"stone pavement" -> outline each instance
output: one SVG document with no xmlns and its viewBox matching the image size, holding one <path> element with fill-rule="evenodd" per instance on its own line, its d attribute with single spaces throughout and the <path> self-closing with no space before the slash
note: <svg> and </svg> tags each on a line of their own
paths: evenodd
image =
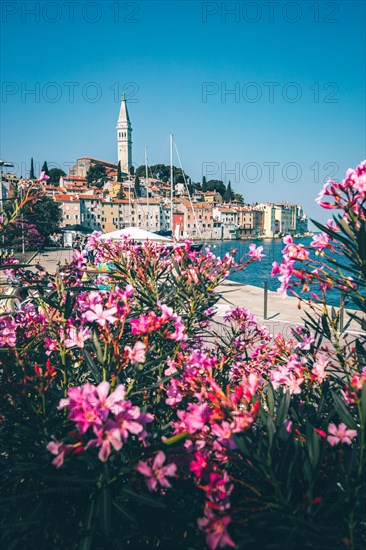
<svg viewBox="0 0 366 550">
<path fill-rule="evenodd" d="M 305 311 L 312 313 L 310 308 L 302 303 L 299 310 L 299 301 L 293 297 L 283 297 L 276 292 L 268 291 L 267 312 L 267 319 L 264 321 L 264 292 L 263 288 L 242 284 L 227 280 L 224 284 L 218 287 L 218 291 L 223 295 L 218 304 L 218 311 L 215 317 L 218 322 L 222 322 L 225 312 L 236 307 L 243 307 L 247 309 L 256 316 L 259 323 L 267 326 L 273 336 L 279 332 L 283 333 L 285 337 L 290 336 L 292 327 L 304 324 L 303 318 L 306 318 Z M 352 320 L 347 332 L 356 335 L 361 334 L 359 324 Z M 344 327 L 349 319 L 348 311 L 344 310 Z M 337 311 L 340 308 L 333 308 Z"/>
</svg>

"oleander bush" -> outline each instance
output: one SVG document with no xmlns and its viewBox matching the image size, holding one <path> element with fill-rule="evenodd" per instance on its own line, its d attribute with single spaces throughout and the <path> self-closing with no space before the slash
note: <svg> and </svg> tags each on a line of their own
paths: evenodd
<svg viewBox="0 0 366 550">
<path fill-rule="evenodd" d="M 307 248 L 285 237 L 282 265 L 273 264 L 273 275 L 279 275 L 281 293 L 294 295 L 311 307 L 302 324 L 295 328 L 289 340 L 278 334 L 273 338 L 249 311 L 239 307 L 228 311 L 222 324 L 215 316 L 215 307 L 221 295 L 221 283 L 236 269 L 244 269 L 249 262 L 260 261 L 263 251 L 252 244 L 246 257 L 235 261 L 235 252 L 218 259 L 208 249 L 198 252 L 190 242 L 176 243 L 171 249 L 149 242 L 137 245 L 128 239 L 118 242 L 101 241 L 97 232 L 90 237 L 85 251 L 75 250 L 72 262 L 54 274 L 32 272 L 4 254 L 1 269 L 29 293 L 19 308 L 0 314 L 1 543 L 4 548 L 81 549 L 139 548 L 186 549 L 235 547 L 248 549 L 339 548 L 363 548 L 366 542 L 365 508 L 366 412 L 365 296 L 366 251 L 366 161 L 348 173 L 342 183 L 328 182 L 319 199 L 321 206 L 338 210 Z M 351 319 L 359 328 L 340 327 L 340 312 L 326 306 L 328 289 L 336 287 L 344 293 L 345 301 L 356 308 Z"/>
</svg>

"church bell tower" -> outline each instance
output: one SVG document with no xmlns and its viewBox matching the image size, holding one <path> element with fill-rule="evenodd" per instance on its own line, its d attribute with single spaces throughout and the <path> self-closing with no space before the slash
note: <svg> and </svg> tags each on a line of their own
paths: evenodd
<svg viewBox="0 0 366 550">
<path fill-rule="evenodd" d="M 129 170 L 132 165 L 132 129 L 129 117 L 126 103 L 125 94 L 122 94 L 122 99 L 117 126 L 118 161 L 119 161 L 121 165 L 121 171 L 129 174 Z"/>
</svg>

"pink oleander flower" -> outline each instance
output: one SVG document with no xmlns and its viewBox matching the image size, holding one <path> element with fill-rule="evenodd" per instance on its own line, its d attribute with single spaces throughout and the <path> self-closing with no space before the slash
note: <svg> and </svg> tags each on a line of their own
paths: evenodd
<svg viewBox="0 0 366 550">
<path fill-rule="evenodd" d="M 51 178 L 47 175 L 46 175 L 45 171 L 41 171 L 40 175 L 37 181 L 47 181 Z"/>
<path fill-rule="evenodd" d="M 236 449 L 236 445 L 232 437 L 233 432 L 232 427 L 230 423 L 226 421 L 222 421 L 221 424 L 216 423 L 212 424 L 211 429 L 212 434 L 216 436 L 218 444 L 222 448 L 232 450 Z"/>
<path fill-rule="evenodd" d="M 101 241 L 100 242 L 100 237 L 103 233 L 98 231 L 94 231 L 88 238 L 86 246 L 86 248 L 88 251 L 92 251 L 93 250 L 99 246 Z"/>
<path fill-rule="evenodd" d="M 125 407 L 116 414 L 116 421 L 118 425 L 123 441 L 126 442 L 130 433 L 135 434 L 133 435 L 139 434 L 143 431 L 144 427 L 141 421 L 141 415 L 139 407 L 130 405 L 128 402 Z M 152 415 L 145 415 L 150 417 Z"/>
<path fill-rule="evenodd" d="M 305 260 L 309 257 L 309 253 L 304 246 L 300 244 L 298 245 L 294 243 L 292 237 L 289 235 L 283 238 L 283 243 L 287 245 L 281 254 L 286 254 L 289 259 L 294 260 Z M 272 272 L 275 267 L 273 263 L 273 267 Z"/>
<path fill-rule="evenodd" d="M 339 232 L 340 230 L 340 229 L 336 224 L 333 219 L 332 220 L 331 218 L 327 220 L 327 222 L 326 226 L 330 229 L 336 232 Z"/>
<path fill-rule="evenodd" d="M 314 235 L 312 241 L 310 245 L 311 247 L 316 248 L 316 250 L 321 252 L 322 251 L 329 246 L 330 241 L 330 237 L 324 233 L 323 233 L 319 235 Z"/>
<path fill-rule="evenodd" d="M 207 454 L 207 453 L 199 451 L 195 453 L 195 460 L 190 461 L 190 468 L 189 466 L 190 472 L 192 472 L 196 477 L 200 478 L 201 477 L 203 472 L 209 465 L 209 460 Z"/>
<path fill-rule="evenodd" d="M 154 331 L 160 328 L 160 323 L 154 311 L 150 311 L 147 316 L 142 314 L 139 318 L 130 320 L 130 324 L 132 327 L 131 334 L 146 334 Z"/>
<path fill-rule="evenodd" d="M 155 491 L 158 489 L 158 485 L 165 488 L 171 488 L 171 485 L 167 477 L 175 477 L 176 475 L 177 466 L 173 463 L 163 466 L 166 460 L 165 452 L 158 451 L 153 461 L 150 459 L 146 462 L 140 461 L 136 468 L 139 472 L 147 478 L 146 481 L 147 486 L 150 491 Z"/>
<path fill-rule="evenodd" d="M 210 550 L 215 550 L 218 548 L 223 548 L 227 546 L 234 547 L 235 543 L 231 538 L 227 531 L 227 527 L 231 520 L 230 516 L 216 516 L 213 511 L 207 508 L 204 517 L 198 519 L 198 526 L 201 531 L 205 532 L 206 536 L 206 542 Z"/>
<path fill-rule="evenodd" d="M 0 347 L 16 347 L 16 333 L 17 325 L 14 319 L 9 315 L 0 316 Z"/>
<path fill-rule="evenodd" d="M 248 255 L 252 258 L 258 261 L 261 261 L 264 256 L 264 254 L 262 254 L 263 250 L 263 246 L 261 246 L 257 247 L 254 243 L 249 246 L 249 251 Z"/>
<path fill-rule="evenodd" d="M 67 337 L 64 342 L 65 347 L 69 348 L 73 347 L 77 347 L 83 350 L 85 341 L 91 338 L 91 330 L 86 327 L 82 327 L 78 328 L 74 326 L 70 326 L 67 330 Z M 56 348 L 57 350 L 57 345 Z"/>
<path fill-rule="evenodd" d="M 271 276 L 274 277 L 281 272 L 280 270 L 280 266 L 275 260 L 272 264 Z"/>
<path fill-rule="evenodd" d="M 310 350 L 311 346 L 315 341 L 315 340 L 312 334 L 303 336 L 303 340 L 298 343 L 298 348 L 302 350 Z"/>
<path fill-rule="evenodd" d="M 186 411 L 178 411 L 177 415 L 182 422 L 185 427 L 186 431 L 192 434 L 199 430 L 202 430 L 205 425 L 208 421 L 211 415 L 209 408 L 207 403 L 201 403 L 197 404 L 193 403 L 189 403 Z"/>
<path fill-rule="evenodd" d="M 284 297 L 287 295 L 287 290 L 290 285 L 290 280 L 293 273 L 294 269 L 295 260 L 291 259 L 284 253 L 282 262 L 280 265 L 275 262 L 272 265 L 272 277 L 277 275 L 279 272 L 280 276 L 278 278 L 281 283 L 280 288 L 276 291 Z"/>
<path fill-rule="evenodd" d="M 287 432 L 290 433 L 292 432 L 293 422 L 290 420 L 286 419 L 284 422 L 284 427 Z"/>
<path fill-rule="evenodd" d="M 177 380 L 173 378 L 170 381 L 166 391 L 167 395 L 166 404 L 170 406 L 174 406 L 181 402 L 183 398 L 178 380 Z M 166 370 L 165 373 L 167 372 Z"/>
<path fill-rule="evenodd" d="M 301 386 L 305 379 L 301 376 L 297 377 L 287 366 L 280 366 L 278 369 L 271 371 L 270 376 L 273 387 L 276 389 L 283 385 L 285 390 L 289 390 L 291 394 L 300 394 L 302 390 L 301 391 Z"/>
<path fill-rule="evenodd" d="M 19 260 L 18 260 L 13 257 L 9 257 L 3 260 L 2 266 L 7 265 L 9 265 L 9 267 L 12 265 L 16 265 L 20 263 Z M 15 270 L 10 268 L 8 269 L 2 269 L 1 272 L 4 276 L 8 277 L 12 277 L 11 278 L 15 276 Z"/>
<path fill-rule="evenodd" d="M 76 264 L 75 267 L 80 270 L 84 268 L 85 268 L 87 261 L 87 252 L 83 250 L 79 251 L 78 249 L 74 249 L 72 260 L 73 263 Z"/>
<path fill-rule="evenodd" d="M 337 427 L 334 423 L 330 423 L 328 427 L 328 433 L 327 440 L 330 444 L 330 445 L 334 446 L 340 443 L 344 443 L 349 445 L 352 443 L 352 439 L 357 436 L 357 431 L 352 429 L 348 429 L 344 423 L 340 423 Z"/>
<path fill-rule="evenodd" d="M 99 326 L 104 327 L 107 323 L 107 322 L 112 324 L 116 322 L 117 318 L 115 316 L 118 310 L 115 306 L 105 309 L 104 309 L 102 304 L 97 303 L 96 305 L 91 304 L 89 309 L 83 314 L 84 319 L 89 322 L 96 322 Z"/>
<path fill-rule="evenodd" d="M 181 320 L 181 317 L 175 314 L 173 314 L 175 315 L 171 318 L 174 319 L 174 332 L 170 333 L 169 332 L 166 334 L 167 338 L 178 342 L 181 341 L 186 340 L 187 338 L 186 334 L 184 332 L 185 327 Z"/>
<path fill-rule="evenodd" d="M 52 436 L 53 441 L 49 442 L 46 448 L 51 454 L 56 455 L 52 463 L 57 469 L 62 466 L 64 462 L 64 459 L 67 453 L 72 449 L 72 445 L 67 445 L 61 442 L 59 442 Z"/>
<path fill-rule="evenodd" d="M 316 359 L 313 366 L 311 373 L 312 374 L 312 378 L 319 383 L 322 383 L 328 374 L 325 371 L 326 366 L 328 365 L 329 361 L 324 354 L 319 354 Z"/>
<path fill-rule="evenodd" d="M 144 363 L 146 359 L 146 346 L 143 342 L 139 341 L 135 343 L 133 349 L 129 346 L 125 346 L 124 350 L 132 364 L 140 363 Z"/>
<path fill-rule="evenodd" d="M 207 499 L 212 502 L 222 510 L 230 508 L 230 503 L 229 498 L 235 486 L 231 482 L 228 472 L 224 471 L 220 473 L 216 472 L 210 472 L 209 479 L 209 485 L 205 487 L 205 491 L 207 494 Z"/>
<path fill-rule="evenodd" d="M 111 446 L 117 451 L 121 450 L 123 444 L 121 438 L 121 434 L 118 426 L 114 421 L 108 420 L 103 427 L 99 428 L 95 426 L 94 428 L 94 432 L 97 438 L 92 440 L 87 444 L 86 448 L 93 447 L 100 447 L 98 458 L 103 462 L 107 461 L 111 452 Z"/>
</svg>

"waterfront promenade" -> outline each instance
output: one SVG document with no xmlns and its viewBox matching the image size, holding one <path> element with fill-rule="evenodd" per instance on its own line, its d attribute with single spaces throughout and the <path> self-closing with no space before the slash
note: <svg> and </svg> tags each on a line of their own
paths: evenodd
<svg viewBox="0 0 366 550">
<path fill-rule="evenodd" d="M 223 295 L 217 305 L 217 313 L 215 317 L 218 333 L 225 326 L 224 317 L 227 311 L 236 307 L 244 307 L 255 315 L 259 323 L 267 326 L 272 336 L 280 332 L 287 338 L 291 336 L 291 328 L 297 325 L 304 325 L 305 311 L 312 312 L 303 302 L 299 310 L 299 301 L 293 297 L 284 297 L 273 291 L 268 290 L 267 311 L 267 319 L 264 319 L 264 291 L 262 287 L 227 280 L 224 284 L 218 287 L 218 291 Z M 58 266 L 70 261 L 73 253 L 73 249 L 58 249 L 56 250 L 49 250 L 42 253 L 27 253 L 26 261 L 31 262 L 33 270 L 38 263 L 51 273 L 56 273 Z M 351 321 L 348 332 L 356 336 L 360 333 L 360 327 L 355 321 Z M 344 314 L 344 327 L 348 323 L 349 315 L 345 309 Z"/>
<path fill-rule="evenodd" d="M 267 318 L 264 320 L 264 292 L 263 288 L 250 285 L 242 284 L 227 280 L 224 284 L 218 287 L 218 291 L 222 293 L 222 297 L 218 304 L 218 311 L 215 317 L 219 323 L 224 321 L 224 316 L 226 311 L 238 307 L 243 307 L 247 309 L 256 316 L 259 323 L 266 326 L 270 331 L 273 336 L 280 332 L 287 338 L 291 336 L 291 328 L 297 325 L 304 325 L 305 312 L 312 314 L 311 308 L 302 302 L 299 309 L 299 299 L 289 296 L 283 297 L 275 291 L 268 291 L 267 308 Z M 359 324 L 352 320 L 349 326 L 347 332 L 356 336 L 361 333 Z M 344 312 L 344 327 L 350 319 L 346 309 Z M 337 312 L 340 308 L 334 308 Z"/>
</svg>

